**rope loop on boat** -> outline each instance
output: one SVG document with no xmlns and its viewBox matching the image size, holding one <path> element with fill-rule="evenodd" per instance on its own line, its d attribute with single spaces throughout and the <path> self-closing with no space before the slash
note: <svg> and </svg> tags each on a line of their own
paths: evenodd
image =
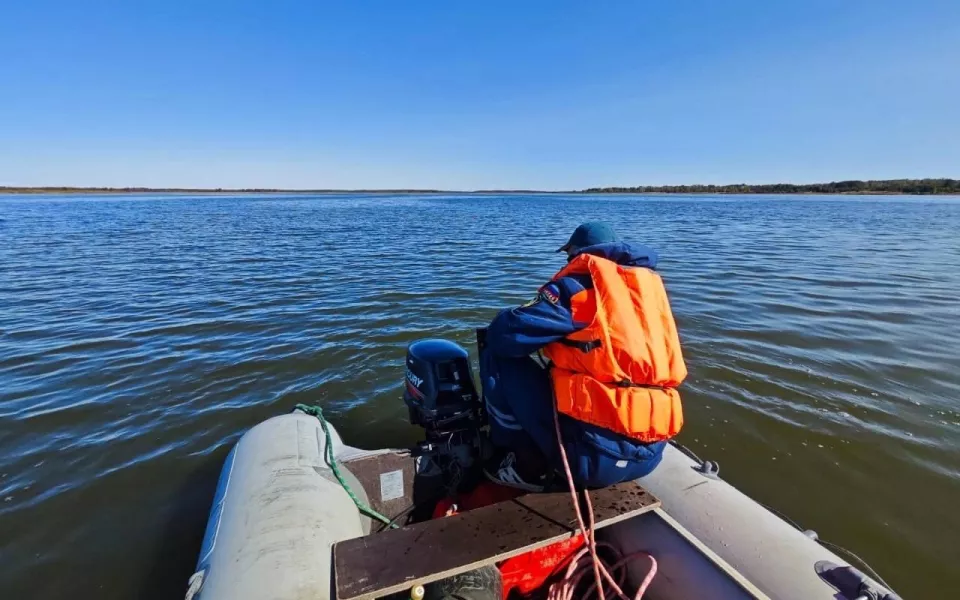
<svg viewBox="0 0 960 600">
<path fill-rule="evenodd" d="M 358 498 L 342 475 L 334 455 L 329 425 L 323 414 L 321 407 L 302 404 L 298 404 L 293 408 L 318 419 L 324 432 L 326 438 L 324 452 L 324 459 L 338 481 L 361 513 L 392 528 L 400 528 L 395 522 L 365 504 Z"/>
</svg>

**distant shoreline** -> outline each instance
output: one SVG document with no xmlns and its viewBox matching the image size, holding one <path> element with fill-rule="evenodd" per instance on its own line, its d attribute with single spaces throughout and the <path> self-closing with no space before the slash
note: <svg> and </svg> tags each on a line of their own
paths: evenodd
<svg viewBox="0 0 960 600">
<path fill-rule="evenodd" d="M 567 191 L 523 190 L 328 190 L 225 190 L 220 191 L 204 189 L 200 190 L 177 190 L 159 189 L 128 191 L 119 189 L 101 190 L 84 188 L 75 190 L 11 189 L 0 188 L 0 196 L 7 195 L 41 196 L 100 195 L 144 195 L 155 194 L 211 196 L 232 196 L 276 194 L 291 195 L 361 195 L 365 194 L 406 195 L 474 195 L 478 196 L 510 194 L 527 195 L 587 195 L 610 196 L 700 196 L 775 195 L 820 196 L 842 195 L 861 196 L 912 196 L 935 195 L 960 195 L 960 191 L 954 192 L 919 193 L 897 192 L 618 192 L 608 192 L 577 190 Z"/>
<path fill-rule="evenodd" d="M 950 179 L 900 179 L 896 180 L 855 180 L 825 183 L 805 184 L 756 184 L 613 187 L 593 188 L 582 190 L 554 191 L 532 190 L 448 190 L 426 189 L 287 189 L 261 188 L 232 189 L 222 188 L 66 187 L 61 186 L 33 187 L 0 186 L 0 194 L 40 195 L 139 194 L 193 194 L 216 195 L 260 194 L 321 195 L 348 194 L 384 194 L 407 195 L 442 194 L 472 194 L 479 195 L 502 194 L 535 194 L 554 195 L 558 194 L 665 195 L 960 195 L 960 180 Z"/>
</svg>

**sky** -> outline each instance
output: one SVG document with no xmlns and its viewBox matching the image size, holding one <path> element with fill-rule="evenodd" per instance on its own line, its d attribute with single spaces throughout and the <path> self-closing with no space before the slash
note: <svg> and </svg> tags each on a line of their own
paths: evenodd
<svg viewBox="0 0 960 600">
<path fill-rule="evenodd" d="M 788 0 L 480 1 L 155 1 L 0 1 L 0 185 L 199 187 L 523 189 L 565 190 L 591 187 L 665 184 L 805 182 L 912 177 L 960 177 L 960 1 Z"/>
</svg>

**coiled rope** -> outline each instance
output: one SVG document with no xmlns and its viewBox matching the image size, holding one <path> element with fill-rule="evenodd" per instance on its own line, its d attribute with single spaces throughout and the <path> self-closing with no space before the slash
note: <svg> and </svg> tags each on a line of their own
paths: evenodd
<svg viewBox="0 0 960 600">
<path fill-rule="evenodd" d="M 557 408 L 554 401 L 553 406 L 554 425 L 561 457 L 580 531 L 587 546 L 573 557 L 562 579 L 549 587 L 548 600 L 574 600 L 574 594 L 581 579 L 592 570 L 596 582 L 577 600 L 585 600 L 596 594 L 600 600 L 606 600 L 604 581 L 620 600 L 630 600 L 624 593 L 622 589 L 626 574 L 624 568 L 629 561 L 642 557 L 648 558 L 651 564 L 650 569 L 638 588 L 633 600 L 640 600 L 652 581 L 657 571 L 657 560 L 647 552 L 637 552 L 622 556 L 618 549 L 609 544 L 595 542 L 595 517 L 588 489 L 583 490 L 589 526 L 583 520 L 580 504 L 568 458 L 564 447 Z M 602 560 L 597 551 L 601 547 L 614 556 L 614 563 L 608 567 Z M 611 573 L 617 574 L 616 580 Z"/>
</svg>

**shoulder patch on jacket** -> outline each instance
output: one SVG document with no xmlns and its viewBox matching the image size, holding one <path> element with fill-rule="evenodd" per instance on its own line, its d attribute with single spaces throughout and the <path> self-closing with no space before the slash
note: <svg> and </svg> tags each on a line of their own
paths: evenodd
<svg viewBox="0 0 960 600">
<path fill-rule="evenodd" d="M 540 288 L 538 294 L 538 298 L 546 301 L 552 304 L 557 305 L 559 302 L 559 290 L 552 282 Z"/>
</svg>

